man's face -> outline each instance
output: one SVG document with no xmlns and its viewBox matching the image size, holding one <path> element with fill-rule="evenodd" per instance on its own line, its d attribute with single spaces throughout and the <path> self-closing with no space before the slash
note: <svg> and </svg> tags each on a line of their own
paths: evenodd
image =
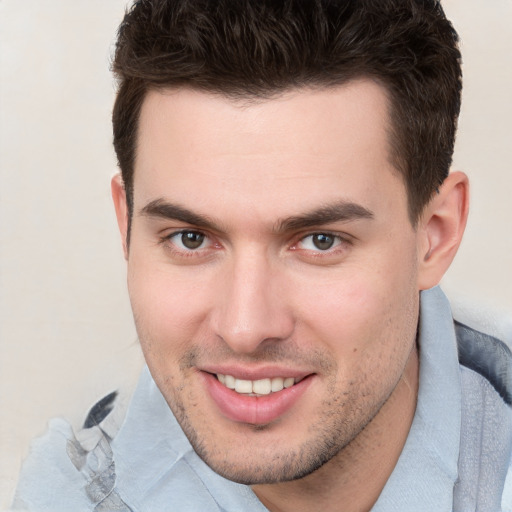
<svg viewBox="0 0 512 512">
<path fill-rule="evenodd" d="M 361 80 L 339 88 L 291 91 L 275 99 L 244 103 L 188 90 L 149 93 L 142 107 L 134 182 L 134 209 L 128 265 L 129 290 L 140 341 L 151 373 L 196 451 L 214 470 L 233 480 L 253 484 L 288 480 L 310 473 L 337 454 L 364 430 L 393 392 L 401 378 L 414 345 L 418 314 L 417 235 L 409 221 L 405 185 L 389 161 L 387 98 L 380 86 Z"/>
</svg>

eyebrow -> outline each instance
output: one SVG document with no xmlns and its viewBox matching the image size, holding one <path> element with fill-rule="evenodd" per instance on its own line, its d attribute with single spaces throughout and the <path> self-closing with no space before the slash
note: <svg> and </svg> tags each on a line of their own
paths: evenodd
<svg viewBox="0 0 512 512">
<path fill-rule="evenodd" d="M 219 230 L 219 228 L 212 219 L 206 216 L 193 212 L 186 208 L 166 201 L 160 198 L 150 202 L 140 210 L 140 214 L 145 216 L 154 217 L 165 219 L 176 220 L 196 226 L 204 229 Z"/>
<path fill-rule="evenodd" d="M 323 206 L 301 215 L 293 216 L 289 217 L 278 222 L 276 226 L 276 232 L 282 232 L 291 231 L 338 222 L 346 222 L 361 219 L 366 219 L 370 220 L 374 218 L 373 212 L 367 208 L 359 204 L 342 200 L 334 203 Z"/>
<path fill-rule="evenodd" d="M 292 216 L 279 220 L 274 227 L 275 233 L 280 233 L 338 222 L 346 222 L 361 219 L 374 219 L 373 211 L 359 204 L 342 200 L 334 203 L 325 205 L 300 215 Z M 168 202 L 160 198 L 150 202 L 139 211 L 141 215 L 165 219 L 176 220 L 196 226 L 200 228 L 218 231 L 224 231 L 212 218 L 194 212 L 182 206 Z"/>
</svg>

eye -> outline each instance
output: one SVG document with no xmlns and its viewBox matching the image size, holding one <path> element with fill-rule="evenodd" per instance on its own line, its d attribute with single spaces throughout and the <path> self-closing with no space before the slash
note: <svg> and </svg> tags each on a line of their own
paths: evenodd
<svg viewBox="0 0 512 512">
<path fill-rule="evenodd" d="M 180 231 L 182 232 L 175 233 L 168 237 L 167 239 L 180 250 L 188 251 L 192 251 L 203 248 L 207 245 L 208 238 L 202 233 L 195 231 Z"/>
<path fill-rule="evenodd" d="M 315 233 L 305 237 L 301 239 L 298 245 L 301 249 L 317 251 L 327 251 L 341 244 L 342 241 L 340 237 L 332 234 L 326 233 Z"/>
</svg>

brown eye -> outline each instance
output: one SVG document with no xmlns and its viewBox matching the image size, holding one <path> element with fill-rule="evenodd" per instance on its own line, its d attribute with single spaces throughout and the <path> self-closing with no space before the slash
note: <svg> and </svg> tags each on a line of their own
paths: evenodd
<svg viewBox="0 0 512 512">
<path fill-rule="evenodd" d="M 324 251 L 330 249 L 334 245 L 335 241 L 335 237 L 328 234 L 319 233 L 319 234 L 312 235 L 312 240 L 311 240 L 313 244 L 316 249 Z"/>
<path fill-rule="evenodd" d="M 344 240 L 339 235 L 323 232 L 325 233 L 320 232 L 308 235 L 301 239 L 297 246 L 297 248 L 318 253 L 325 252 L 333 252 L 331 251 L 344 243 Z"/>
<path fill-rule="evenodd" d="M 181 242 L 184 247 L 191 250 L 200 248 L 203 243 L 206 236 L 202 234 L 197 232 L 189 231 L 180 233 Z"/>
</svg>

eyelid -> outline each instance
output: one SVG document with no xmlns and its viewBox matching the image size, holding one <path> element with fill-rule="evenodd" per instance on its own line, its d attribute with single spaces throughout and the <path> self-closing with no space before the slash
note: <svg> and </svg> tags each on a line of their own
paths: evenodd
<svg viewBox="0 0 512 512">
<path fill-rule="evenodd" d="M 312 233 L 305 236 L 300 239 L 298 243 L 303 242 L 308 239 L 312 239 L 311 240 L 315 237 L 319 235 L 323 235 L 330 238 L 334 240 L 333 245 L 334 247 L 338 245 L 342 242 L 341 236 L 326 232 L 315 232 L 317 233 Z M 325 251 L 322 251 L 319 249 L 321 252 L 325 252 L 332 248 L 330 248 Z"/>
<path fill-rule="evenodd" d="M 309 231 L 306 233 L 302 233 L 297 236 L 296 240 L 289 249 L 296 251 L 301 251 L 305 254 L 309 253 L 316 258 L 329 257 L 344 252 L 349 246 L 353 245 L 354 237 L 349 234 L 326 230 L 319 229 L 314 231 Z M 301 247 L 298 245 L 306 239 L 317 235 L 326 235 L 335 238 L 337 241 L 334 246 L 326 250 L 318 249 L 310 249 Z"/>
<path fill-rule="evenodd" d="M 306 238 L 311 237 L 317 235 L 324 235 L 333 237 L 345 242 L 350 243 L 355 238 L 347 233 L 342 233 L 337 231 L 326 229 L 316 229 L 318 230 L 303 232 L 297 236 L 298 241 L 304 240 Z"/>
<path fill-rule="evenodd" d="M 176 253 L 183 255 L 192 255 L 195 253 L 199 253 L 207 249 L 214 244 L 212 237 L 207 233 L 200 229 L 188 228 L 183 228 L 171 231 L 166 234 L 159 237 L 159 243 L 167 246 L 171 250 Z M 206 243 L 206 247 L 200 247 L 196 249 L 182 248 L 172 241 L 172 239 L 185 233 L 193 233 L 198 234 L 204 236 L 204 242 Z"/>
<path fill-rule="evenodd" d="M 170 231 L 166 230 L 167 234 L 159 236 L 159 244 L 164 246 L 178 257 L 187 258 L 200 257 L 204 258 L 207 252 L 209 252 L 213 249 L 221 249 L 223 244 L 216 241 L 216 237 L 202 229 L 191 227 L 184 227 Z M 294 240 L 288 250 L 306 252 L 317 258 L 327 257 L 337 255 L 346 251 L 354 242 L 356 238 L 349 234 L 329 230 L 318 229 L 318 230 L 303 232 L 295 235 Z M 337 243 L 328 249 L 309 249 L 300 247 L 299 244 L 308 238 L 320 234 L 329 236 L 335 238 Z M 185 233 L 196 233 L 204 236 L 204 242 L 205 246 L 194 249 L 180 247 L 171 239 Z"/>
</svg>

